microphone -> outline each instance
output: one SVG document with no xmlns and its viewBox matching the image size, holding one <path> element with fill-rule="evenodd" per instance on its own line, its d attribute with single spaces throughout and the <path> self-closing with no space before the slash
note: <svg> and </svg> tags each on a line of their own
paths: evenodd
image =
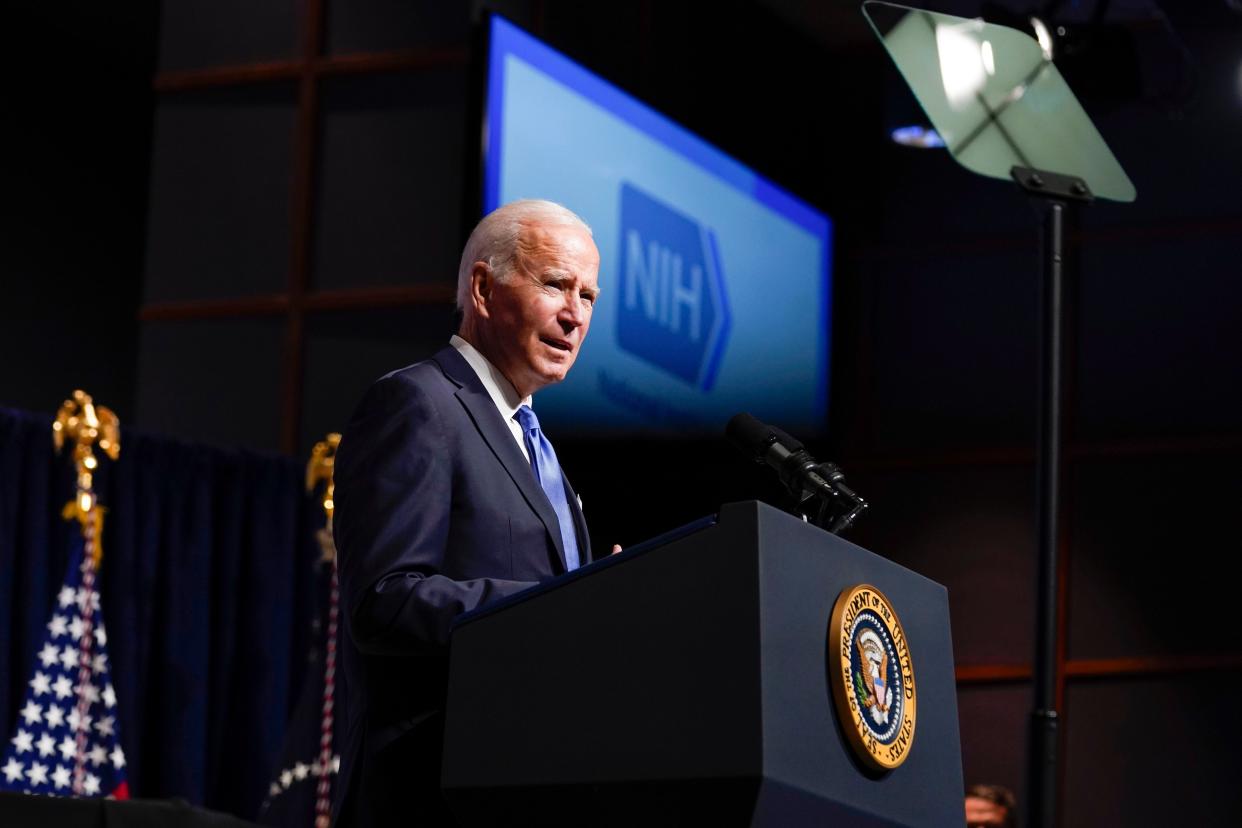
<svg viewBox="0 0 1242 828">
<path fill-rule="evenodd" d="M 816 523 L 831 532 L 837 533 L 851 526 L 858 515 L 868 507 L 867 503 L 843 483 L 844 475 L 835 464 L 818 462 L 800 442 L 779 428 L 763 423 L 748 413 L 742 412 L 730 419 L 725 430 L 726 436 L 738 449 L 758 463 L 775 469 L 782 483 L 801 505 L 814 498 L 820 502 Z"/>
</svg>

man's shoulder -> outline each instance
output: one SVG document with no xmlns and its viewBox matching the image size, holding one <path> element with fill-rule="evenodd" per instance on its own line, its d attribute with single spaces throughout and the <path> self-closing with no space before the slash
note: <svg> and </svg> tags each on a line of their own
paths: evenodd
<svg viewBox="0 0 1242 828">
<path fill-rule="evenodd" d="M 431 393 L 451 393 L 462 385 L 460 366 L 456 363 L 466 364 L 454 348 L 450 346 L 432 356 L 409 365 L 391 371 L 375 380 L 373 386 L 386 388 L 393 391 L 403 388 L 416 389 Z"/>
</svg>

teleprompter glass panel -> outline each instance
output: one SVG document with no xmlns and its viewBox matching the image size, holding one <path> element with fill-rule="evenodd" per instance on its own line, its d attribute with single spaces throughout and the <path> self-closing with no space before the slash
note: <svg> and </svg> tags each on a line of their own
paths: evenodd
<svg viewBox="0 0 1242 828">
<path fill-rule="evenodd" d="M 867 18 L 953 157 L 964 167 L 985 176 L 1010 180 L 1013 166 L 1080 177 L 1095 196 L 1116 201 L 1134 201 L 1136 190 L 1045 50 L 1034 38 L 1009 27 L 872 0 L 862 4 Z"/>
</svg>

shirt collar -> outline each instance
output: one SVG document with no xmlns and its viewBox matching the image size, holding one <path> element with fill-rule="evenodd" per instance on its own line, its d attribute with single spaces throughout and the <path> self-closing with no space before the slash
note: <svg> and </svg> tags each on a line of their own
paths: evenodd
<svg viewBox="0 0 1242 828">
<path fill-rule="evenodd" d="M 522 405 L 532 406 L 532 396 L 519 397 L 513 386 L 495 366 L 477 349 L 458 335 L 453 335 L 450 339 L 450 344 L 457 349 L 477 375 L 505 420 L 511 420 Z"/>
</svg>

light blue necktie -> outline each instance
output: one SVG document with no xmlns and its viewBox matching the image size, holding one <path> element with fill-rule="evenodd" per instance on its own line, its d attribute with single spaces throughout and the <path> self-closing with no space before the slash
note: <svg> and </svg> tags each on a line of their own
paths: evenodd
<svg viewBox="0 0 1242 828">
<path fill-rule="evenodd" d="M 518 410 L 515 416 L 522 428 L 531 465 L 536 477 L 552 505 L 557 516 L 564 549 L 567 570 L 575 570 L 580 564 L 580 557 L 575 535 L 573 518 L 566 495 L 566 491 L 559 464 L 552 446 L 540 429 L 537 417 L 529 406 L 523 405 Z"/>
</svg>

